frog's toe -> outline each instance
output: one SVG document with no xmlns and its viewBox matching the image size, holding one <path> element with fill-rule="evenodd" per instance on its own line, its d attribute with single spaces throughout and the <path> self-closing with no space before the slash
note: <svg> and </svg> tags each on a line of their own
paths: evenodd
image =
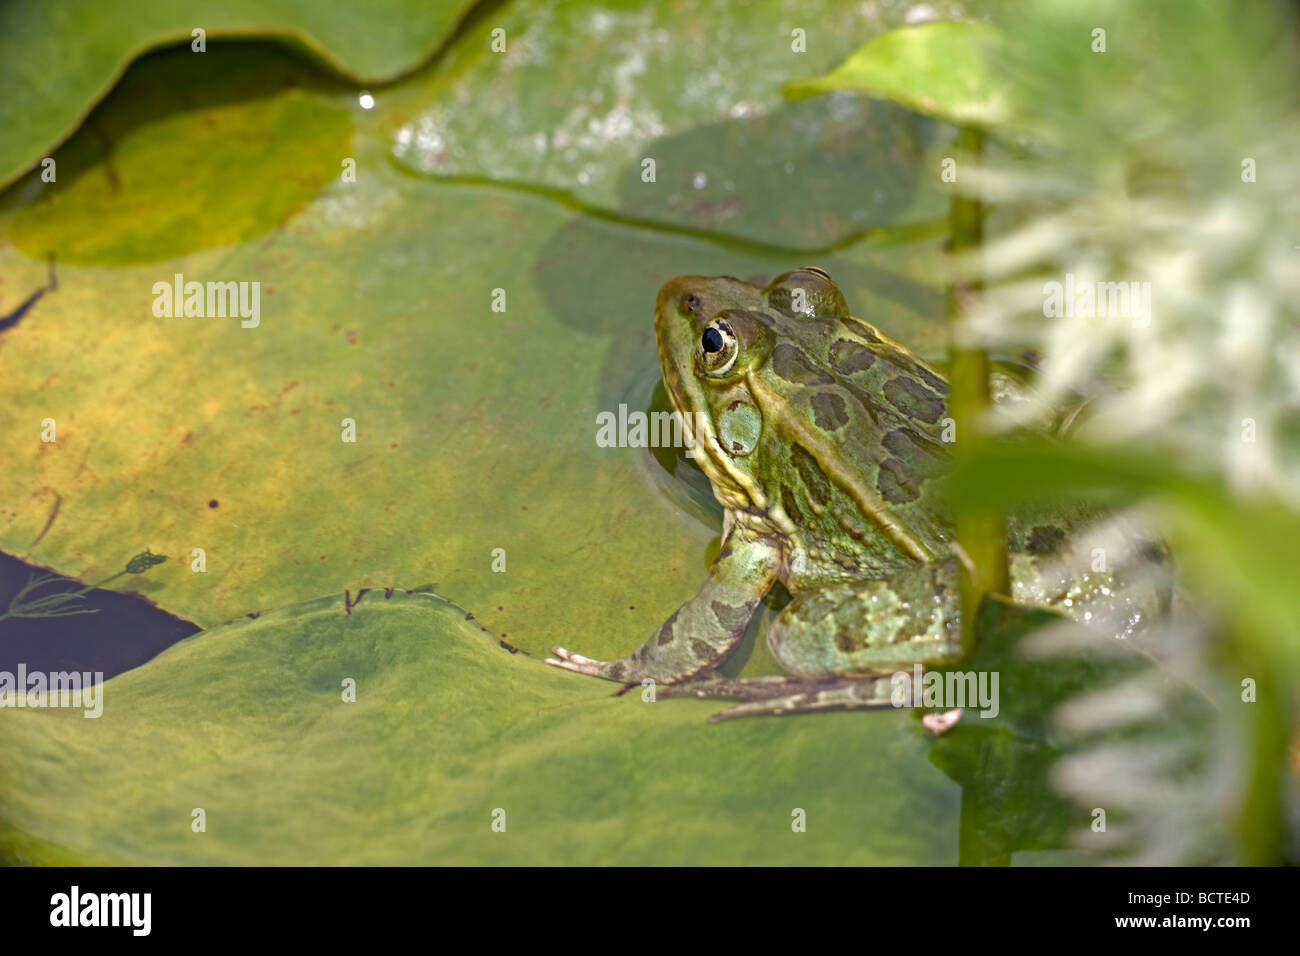
<svg viewBox="0 0 1300 956">
<path fill-rule="evenodd" d="M 780 696 L 804 685 L 801 681 L 776 675 L 744 678 L 727 678 L 715 669 L 710 668 L 677 683 L 666 684 L 658 689 L 658 696 L 667 698 L 678 697 L 728 697 L 751 700 L 763 699 L 767 697 Z"/>
<path fill-rule="evenodd" d="M 708 720 L 712 723 L 739 718 L 766 715 L 780 715 L 834 710 L 881 709 L 892 706 L 891 695 L 892 681 L 888 678 L 848 678 L 814 682 L 789 680 L 784 687 L 776 681 L 749 684 L 748 681 L 764 681 L 761 677 L 734 682 L 740 685 L 719 696 L 741 697 L 744 702 L 712 715 Z"/>
<path fill-rule="evenodd" d="M 581 674 L 613 681 L 623 681 L 626 668 L 623 662 L 608 662 L 592 659 L 559 646 L 555 646 L 552 652 L 557 656 L 544 659 L 547 664 Z"/>
<path fill-rule="evenodd" d="M 598 665 L 602 662 L 568 650 L 561 646 L 555 646 L 551 649 L 557 658 L 547 658 L 545 662 L 559 666 L 570 664 L 582 666 L 589 665 Z"/>
</svg>

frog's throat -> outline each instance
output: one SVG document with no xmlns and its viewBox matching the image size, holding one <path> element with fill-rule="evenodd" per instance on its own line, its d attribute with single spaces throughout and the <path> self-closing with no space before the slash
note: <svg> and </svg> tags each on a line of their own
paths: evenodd
<svg viewBox="0 0 1300 956">
<path fill-rule="evenodd" d="M 779 418 L 783 430 L 822 462 L 831 466 L 825 469 L 835 482 L 855 503 L 862 514 L 903 553 L 922 563 L 934 561 L 936 556 L 930 547 L 901 523 L 884 502 L 867 484 L 861 475 L 825 437 L 810 430 L 796 415 L 788 414 Z M 692 437 L 697 459 L 724 507 L 734 507 L 746 503 L 768 515 L 781 533 L 791 536 L 797 528 L 780 506 L 768 501 L 762 487 L 747 474 L 736 467 L 733 459 L 721 448 L 710 415 L 685 413 L 682 418 Z M 675 406 L 680 410 L 706 409 L 701 387 L 677 376 L 665 376 L 666 387 Z M 746 375 L 746 384 L 763 409 L 781 409 L 785 399 L 763 385 L 757 376 Z"/>
<path fill-rule="evenodd" d="M 749 505 L 767 514 L 771 513 L 763 490 L 735 465 L 731 457 L 724 452 L 718 439 L 703 391 L 697 382 L 679 374 L 674 366 L 664 363 L 663 379 L 670 401 L 681 417 L 684 432 L 691 455 L 709 480 L 716 497 L 725 509 L 742 509 Z M 783 513 L 772 516 L 779 532 L 788 535 L 795 531 L 794 525 Z"/>
</svg>

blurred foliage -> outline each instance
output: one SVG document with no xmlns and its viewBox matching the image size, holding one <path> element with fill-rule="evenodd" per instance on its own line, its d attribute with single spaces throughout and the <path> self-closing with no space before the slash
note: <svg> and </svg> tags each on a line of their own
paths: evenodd
<svg viewBox="0 0 1300 956">
<path fill-rule="evenodd" d="M 958 465 L 952 476 L 954 499 L 960 503 L 1006 507 L 1012 503 L 1048 497 L 1096 496 L 1113 504 L 1128 498 L 1159 506 L 1159 524 L 1168 536 L 1189 587 L 1199 599 L 1226 610 L 1243 626 L 1241 636 L 1252 655 L 1268 655 L 1280 674 L 1300 674 L 1300 596 L 1290 584 L 1300 563 L 1300 516 L 1276 501 L 1235 497 L 1217 481 L 1172 470 L 1165 459 L 1135 450 L 1115 450 L 1028 439 L 986 449 L 978 458 Z"/>
<path fill-rule="evenodd" d="M 982 186 L 1022 212 L 998 225 L 979 267 L 991 281 L 982 330 L 986 341 L 1035 348 L 1044 357 L 1038 381 L 1049 401 L 1073 393 L 1088 402 L 1070 444 L 1023 443 L 995 450 L 954 479 L 968 502 L 1103 492 L 1146 503 L 1171 544 L 1190 610 L 1171 624 L 1200 656 L 1209 698 L 1220 703 L 1213 721 L 1184 727 L 1199 755 L 1196 771 L 1170 775 L 1171 788 L 1151 786 L 1162 772 L 1156 760 L 1126 777 L 1128 792 L 1115 791 L 1112 806 L 1143 806 L 1143 789 L 1164 795 L 1163 807 L 1146 805 L 1147 819 L 1163 811 L 1166 821 L 1131 841 L 1146 862 L 1278 862 L 1296 857 L 1297 787 L 1286 755 L 1300 703 L 1300 611 L 1291 582 L 1300 561 L 1300 292 L 1295 225 L 1300 219 L 1300 83 L 1300 34 L 1294 5 L 1179 2 L 1075 4 L 1043 0 L 1006 24 L 1003 67 L 1031 135 L 1006 162 L 991 161 Z M 1044 316 L 1044 281 L 1148 282 L 1151 306 L 1147 314 Z M 1186 794 L 1215 793 L 1220 820 L 1236 819 L 1218 838 L 1206 839 L 1205 821 L 1180 816 Z M 1233 770 L 1214 754 L 1233 750 L 1244 756 Z M 1167 658 L 1189 670 L 1183 650 L 1172 649 Z M 1093 710 L 1115 705 L 1102 694 Z M 1171 840 L 1168 823 L 1183 824 Z"/>
<path fill-rule="evenodd" d="M 1058 501 L 1099 494 L 1113 503 L 1143 502 L 1154 508 L 1197 607 L 1215 634 L 1216 693 L 1249 677 L 1262 697 L 1249 699 L 1248 716 L 1227 721 L 1250 739 L 1229 802 L 1238 818 L 1235 850 L 1186 835 L 1157 861 L 1279 862 L 1294 850 L 1295 788 L 1286 754 L 1300 702 L 1300 607 L 1291 584 L 1300 555 L 1300 316 L 1294 228 L 1300 173 L 1293 160 L 1298 142 L 1296 11 L 1277 3 L 1244 9 L 1215 2 L 1083 5 L 1043 0 L 1023 5 L 994 29 L 978 23 L 930 24 L 877 37 L 825 78 L 788 85 L 797 96 L 826 89 L 854 89 L 964 124 L 984 125 L 1003 148 L 972 169 L 968 149 L 953 188 L 972 199 L 998 201 L 990 243 L 962 250 L 954 237 L 958 279 L 990 292 L 965 304 L 975 321 L 958 329 L 964 343 L 1038 354 L 1047 400 L 1082 399 L 1086 407 L 1072 434 L 1088 445 L 1031 440 L 995 448 L 978 441 L 957 458 L 954 501 L 958 514 L 986 515 L 1033 499 Z M 966 750 L 955 735 L 936 745 L 950 768 L 996 765 L 993 781 L 1020 780 L 1026 753 L 1002 737 L 967 732 Z M 1133 310 L 1119 314 L 1069 308 L 1063 319 L 1049 315 L 1045 300 L 1052 281 L 1071 285 L 1134 281 Z M 977 799 L 978 809 L 963 813 L 963 847 L 991 844 L 981 827 L 998 801 Z M 1175 619 L 1191 646 L 1201 622 Z M 1142 313 L 1135 312 L 1140 283 L 1152 290 Z M 959 80 L 945 74 L 944 62 L 964 64 Z M 1141 772 L 1117 802 L 1133 801 Z M 1109 708 L 1104 681 L 1089 690 Z M 1194 731 L 1209 741 L 1214 729 L 1201 720 Z M 1184 788 L 1204 785 L 1204 775 L 1181 779 Z"/>
<path fill-rule="evenodd" d="M 1158 457 L 1131 450 L 1120 451 L 1043 441 L 1019 441 L 988 448 L 958 464 L 952 477 L 952 493 L 959 506 L 1000 507 L 1035 499 L 1092 498 L 1114 506 L 1140 500 L 1166 535 L 1178 564 L 1181 581 L 1199 615 L 1210 615 L 1212 623 L 1179 618 L 1169 625 L 1187 646 L 1167 648 L 1166 658 L 1175 660 L 1200 647 L 1196 626 L 1208 626 L 1218 639 L 1207 652 L 1212 692 L 1221 709 L 1238 711 L 1221 717 L 1248 740 L 1234 745 L 1217 739 L 1203 712 L 1196 720 L 1174 720 L 1171 701 L 1147 718 L 1172 730 L 1179 748 L 1197 747 L 1208 773 L 1226 771 L 1203 750 L 1210 745 L 1244 747 L 1245 764 L 1235 768 L 1227 799 L 1238 816 L 1236 849 L 1205 843 L 1196 821 L 1186 820 L 1183 845 L 1163 848 L 1166 854 L 1147 862 L 1283 862 L 1292 851 L 1287 831 L 1295 817 L 1286 805 L 1290 774 L 1288 748 L 1297 697 L 1296 675 L 1300 673 L 1300 600 L 1293 586 L 1295 569 L 1300 566 L 1300 516 L 1274 500 L 1241 500 L 1213 479 L 1183 474 Z M 1149 762 L 1128 772 L 1129 793 L 1121 792 L 1111 809 L 1135 798 L 1161 768 Z M 1183 776 L 1180 786 L 1191 789 L 1209 785 L 1201 775 Z M 1116 709 L 1115 699 L 1099 694 L 1097 708 Z M 1157 811 L 1172 815 L 1177 806 L 1170 798 Z M 1088 723 L 1105 723 L 1104 714 L 1086 717 Z M 1188 846 L 1203 856 L 1188 858 Z M 1104 679 L 1087 691 L 1103 690 Z M 1203 740 L 1187 741 L 1191 734 L 1202 734 Z"/>
</svg>

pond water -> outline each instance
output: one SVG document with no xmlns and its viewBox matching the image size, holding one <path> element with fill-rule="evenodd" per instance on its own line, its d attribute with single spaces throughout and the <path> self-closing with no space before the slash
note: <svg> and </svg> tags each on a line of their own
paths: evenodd
<svg viewBox="0 0 1300 956">
<path fill-rule="evenodd" d="M 50 618 L 6 618 L 0 621 L 0 671 L 16 672 L 19 662 L 30 672 L 79 671 L 101 672 L 106 679 L 143 664 L 171 645 L 202 630 L 196 624 L 163 611 L 141 596 L 97 588 L 85 595 L 78 606 L 96 613 Z M 10 600 L 34 574 L 52 577 L 37 593 L 36 597 L 61 590 L 78 591 L 82 584 L 0 552 L 0 615 L 9 608 Z"/>
</svg>

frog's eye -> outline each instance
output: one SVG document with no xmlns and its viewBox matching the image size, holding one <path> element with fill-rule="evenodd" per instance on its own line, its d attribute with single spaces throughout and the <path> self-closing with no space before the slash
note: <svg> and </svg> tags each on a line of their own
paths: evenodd
<svg viewBox="0 0 1300 956">
<path fill-rule="evenodd" d="M 773 280 L 767 290 L 769 305 L 792 317 L 848 317 L 849 313 L 842 293 L 824 270 L 817 267 L 809 266 L 783 275 Z"/>
<path fill-rule="evenodd" d="M 711 376 L 721 376 L 726 374 L 734 364 L 738 353 L 737 340 L 732 328 L 726 321 L 718 320 L 706 327 L 701 334 L 699 360 L 702 369 Z"/>
</svg>

